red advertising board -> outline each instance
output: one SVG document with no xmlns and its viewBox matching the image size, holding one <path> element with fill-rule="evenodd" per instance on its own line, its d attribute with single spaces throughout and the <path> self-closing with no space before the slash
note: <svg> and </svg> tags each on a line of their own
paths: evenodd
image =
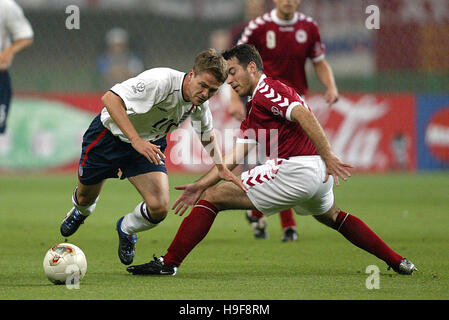
<svg viewBox="0 0 449 320">
<path fill-rule="evenodd" d="M 321 94 L 307 96 L 307 101 L 325 130 L 335 152 L 339 156 L 346 162 L 353 164 L 357 171 L 378 172 L 383 172 L 391 170 L 416 170 L 416 149 L 415 99 L 413 94 L 343 94 L 338 103 L 329 108 L 325 102 Z M 182 127 L 167 137 L 168 146 L 166 150 L 168 171 L 204 172 L 213 164 L 191 127 L 190 122 L 186 121 Z M 235 138 L 238 133 L 239 123 L 228 115 L 227 110 L 226 99 L 216 96 L 210 103 L 219 140 L 223 147 L 224 152 L 232 148 Z M 44 95 L 31 95 L 35 98 L 62 102 L 87 115 L 92 117 L 102 109 L 101 94 L 84 94 L 78 95 L 56 94 L 46 94 Z M 76 171 L 78 159 L 66 162 L 48 169 L 63 169 Z M 79 129 L 83 131 L 88 127 Z"/>
<path fill-rule="evenodd" d="M 320 95 L 312 95 L 308 100 L 310 106 L 323 126 L 333 147 L 335 153 L 345 161 L 354 165 L 358 171 L 366 171 L 412 170 L 416 169 L 415 148 L 416 135 L 415 130 L 415 100 L 412 94 L 370 95 L 343 94 L 340 98 L 338 103 L 329 108 Z"/>
<path fill-rule="evenodd" d="M 311 95 L 307 100 L 323 127 L 331 143 L 335 153 L 345 161 L 354 165 L 357 171 L 382 172 L 393 170 L 416 170 L 415 144 L 416 138 L 415 127 L 415 97 L 410 94 L 369 95 L 361 94 L 345 94 L 340 97 L 340 101 L 329 109 L 322 95 Z M 166 153 L 170 159 L 179 159 L 173 163 L 167 164 L 170 170 L 205 171 L 211 164 L 208 157 L 202 149 L 198 139 L 193 132 L 189 132 L 190 125 L 186 122 L 179 132 L 175 132 L 168 139 L 168 146 Z M 212 108 L 215 127 L 219 133 L 220 140 L 225 149 L 229 150 L 238 131 L 239 124 L 225 112 L 225 106 L 216 105 Z M 179 136 L 185 137 L 183 141 Z M 179 156 L 182 148 L 183 154 Z M 214 101 L 210 101 L 212 106 Z"/>
</svg>

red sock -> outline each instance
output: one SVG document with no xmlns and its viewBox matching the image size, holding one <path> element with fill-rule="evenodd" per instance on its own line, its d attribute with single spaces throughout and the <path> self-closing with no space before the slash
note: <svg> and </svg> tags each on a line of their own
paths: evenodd
<svg viewBox="0 0 449 320">
<path fill-rule="evenodd" d="M 194 207 L 190 214 L 182 222 L 175 237 L 167 251 L 167 253 L 164 257 L 164 264 L 168 266 L 175 265 L 179 266 L 185 258 L 202 239 L 206 236 L 210 229 L 219 210 L 211 203 L 201 199 Z"/>
<path fill-rule="evenodd" d="M 396 266 L 403 258 L 395 252 L 380 238 L 362 221 L 358 218 L 342 211 L 341 210 L 334 225 L 334 229 L 338 231 L 353 244 L 383 260 L 390 266 Z"/>
<path fill-rule="evenodd" d="M 284 231 L 287 228 L 296 228 L 296 225 L 295 220 L 293 215 L 293 211 L 292 209 L 288 209 L 280 212 L 280 215 L 281 225 Z"/>
<path fill-rule="evenodd" d="M 257 210 L 251 210 L 251 216 L 254 217 L 258 218 L 259 219 L 263 217 L 264 216 L 263 213 Z"/>
</svg>

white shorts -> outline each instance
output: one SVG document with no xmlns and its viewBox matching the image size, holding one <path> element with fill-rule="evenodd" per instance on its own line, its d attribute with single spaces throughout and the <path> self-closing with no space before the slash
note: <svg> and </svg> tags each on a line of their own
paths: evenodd
<svg viewBox="0 0 449 320">
<path fill-rule="evenodd" d="M 326 173 L 325 165 L 320 156 L 298 156 L 287 159 L 271 159 L 267 161 L 262 165 L 257 166 L 250 170 L 242 173 L 241 178 L 243 182 L 248 188 L 247 195 L 255 207 L 267 216 L 271 215 L 289 208 L 293 208 L 298 215 L 318 215 L 326 213 L 332 206 L 334 201 L 333 188 L 333 179 L 331 175 L 327 182 L 323 183 Z"/>
</svg>

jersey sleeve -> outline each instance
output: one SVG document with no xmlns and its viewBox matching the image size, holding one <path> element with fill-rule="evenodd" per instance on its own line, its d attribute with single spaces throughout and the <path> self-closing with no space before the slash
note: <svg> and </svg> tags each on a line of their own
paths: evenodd
<svg viewBox="0 0 449 320">
<path fill-rule="evenodd" d="M 127 111 L 139 114 L 146 113 L 151 110 L 152 107 L 160 102 L 164 99 L 164 92 L 170 91 L 168 77 L 159 71 L 148 70 L 133 78 L 131 78 L 121 83 L 115 85 L 109 90 L 117 95 L 124 101 Z"/>
<path fill-rule="evenodd" d="M 14 42 L 19 39 L 29 39 L 33 38 L 34 34 L 33 30 L 30 23 L 25 16 L 23 12 L 22 8 L 13 1 L 7 1 L 7 7 L 9 12 L 5 15 L 6 17 L 5 22 L 8 30 Z"/>
<path fill-rule="evenodd" d="M 197 134 L 202 134 L 211 131 L 213 128 L 213 119 L 212 114 L 210 110 L 208 101 L 206 101 L 206 102 L 199 106 L 195 107 L 195 111 L 191 114 L 190 118 L 191 120 L 191 124 L 194 130 Z"/>
<path fill-rule="evenodd" d="M 324 59 L 325 53 L 325 47 L 321 40 L 321 38 L 318 26 L 313 20 L 310 24 L 310 37 L 311 41 L 310 48 L 308 52 L 309 57 L 313 62 L 317 62 L 323 59 Z"/>
<path fill-rule="evenodd" d="M 250 21 L 245 27 L 242 32 L 240 38 L 237 43 L 237 45 L 244 44 L 250 44 L 256 46 L 254 47 L 259 47 L 260 37 L 262 28 L 261 26 L 266 23 L 265 22 L 261 17 L 259 17 L 255 19 Z"/>
<path fill-rule="evenodd" d="M 283 85 L 278 82 L 277 84 L 268 84 L 266 83 L 259 88 L 256 96 L 255 96 L 258 107 L 266 112 L 278 117 L 284 118 L 290 121 L 294 121 L 291 118 L 291 113 L 294 107 L 301 106 L 310 109 L 307 105 L 304 99 L 301 98 L 294 90 Z"/>
</svg>

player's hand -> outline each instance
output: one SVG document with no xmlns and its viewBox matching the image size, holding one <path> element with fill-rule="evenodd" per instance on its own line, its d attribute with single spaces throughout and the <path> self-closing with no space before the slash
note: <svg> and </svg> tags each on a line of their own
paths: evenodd
<svg viewBox="0 0 449 320">
<path fill-rule="evenodd" d="M 4 71 L 8 69 L 12 63 L 14 56 L 14 54 L 9 50 L 4 50 L 4 51 L 0 53 L 0 71 Z"/>
<path fill-rule="evenodd" d="M 179 214 L 181 217 L 189 207 L 194 205 L 199 199 L 204 190 L 204 188 L 195 183 L 191 183 L 193 184 L 189 184 L 175 187 L 176 190 L 185 190 L 182 194 L 174 203 L 171 210 L 175 210 L 174 214 Z"/>
<path fill-rule="evenodd" d="M 162 159 L 165 159 L 166 157 L 160 150 L 160 146 L 155 145 L 151 143 L 140 138 L 131 141 L 131 144 L 135 150 L 146 157 L 151 163 L 159 165 L 163 164 Z"/>
<path fill-rule="evenodd" d="M 338 92 L 336 88 L 331 88 L 327 90 L 324 95 L 325 100 L 327 103 L 330 108 L 334 103 L 336 103 L 338 100 Z"/>
<path fill-rule="evenodd" d="M 243 183 L 240 178 L 235 175 L 224 165 L 218 167 L 218 174 L 220 178 L 220 179 L 234 183 L 236 185 L 245 192 L 247 192 L 248 189 L 247 188 Z"/>
<path fill-rule="evenodd" d="M 329 178 L 329 176 L 332 176 L 336 185 L 339 185 L 339 178 L 343 179 L 344 181 L 348 180 L 346 179 L 351 176 L 349 169 L 353 168 L 353 166 L 349 164 L 344 163 L 337 157 L 333 154 L 330 155 L 330 156 L 322 160 L 325 162 L 326 166 L 326 176 L 323 182 L 324 184 Z"/>
</svg>

